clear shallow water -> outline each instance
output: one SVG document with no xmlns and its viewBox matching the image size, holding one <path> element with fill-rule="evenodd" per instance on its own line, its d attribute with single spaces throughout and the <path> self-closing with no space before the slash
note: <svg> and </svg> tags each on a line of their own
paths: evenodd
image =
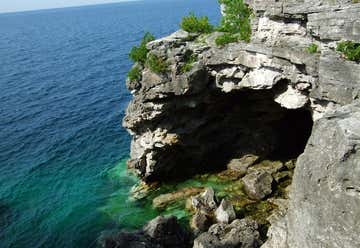
<svg viewBox="0 0 360 248">
<path fill-rule="evenodd" d="M 137 227 L 156 214 L 152 209 L 127 201 L 128 191 L 137 180 L 126 174 L 124 161 L 128 155 L 130 138 L 121 125 L 126 105 L 131 98 L 124 85 L 126 74 L 131 65 L 127 55 L 130 48 L 139 41 L 145 31 L 150 31 L 160 37 L 177 30 L 181 17 L 192 11 L 198 14 L 207 15 L 215 22 L 220 18 L 216 0 L 193 0 L 153 1 L 149 1 L 8 14 L 0 14 L 0 220 L 0 247 L 95 247 L 96 239 L 102 230 L 122 227 L 131 228 Z"/>
</svg>

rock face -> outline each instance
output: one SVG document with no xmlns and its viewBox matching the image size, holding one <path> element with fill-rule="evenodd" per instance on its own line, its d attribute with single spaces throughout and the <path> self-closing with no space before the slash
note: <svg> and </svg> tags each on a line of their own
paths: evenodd
<svg viewBox="0 0 360 248">
<path fill-rule="evenodd" d="M 360 145 L 360 103 L 346 106 L 326 115 L 315 124 L 313 133 L 309 141 L 304 154 L 299 157 L 292 186 L 290 206 L 288 217 L 289 236 L 288 241 L 289 247 L 360 247 L 360 228 L 359 224 L 360 214 Z"/>
<path fill-rule="evenodd" d="M 217 32 L 201 37 L 181 31 L 148 44 L 149 51 L 169 63 L 168 71 L 162 74 L 153 73 L 147 68 L 143 68 L 141 80 L 127 84 L 134 97 L 128 107 L 123 123 L 133 137 L 128 165 L 146 183 L 176 179 L 202 171 L 225 167 L 247 173 L 256 173 L 250 170 L 251 161 L 240 161 L 247 153 L 256 157 L 295 158 L 302 154 L 297 162 L 291 191 L 289 208 L 271 220 L 272 226 L 269 232 L 269 239 L 263 247 L 291 248 L 332 247 L 360 247 L 359 226 L 360 159 L 358 155 L 359 129 L 359 106 L 355 103 L 360 95 L 360 64 L 345 59 L 336 49 L 336 43 L 344 39 L 360 43 L 360 4 L 352 0 L 244 0 L 253 10 L 251 43 L 232 43 L 219 48 L 215 44 Z M 271 183 L 266 174 L 277 173 L 275 177 L 279 182 L 285 175 L 280 172 L 282 164 L 277 168 L 265 168 L 260 174 L 244 181 L 249 193 L 253 193 L 255 199 L 260 199 L 271 193 Z M 189 71 L 183 71 L 184 65 L 191 54 L 197 58 Z M 305 49 L 314 43 L 318 46 L 318 52 L 311 54 Z M 196 247 L 206 247 L 207 242 L 197 238 Z M 205 239 L 221 242 L 210 233 Z M 262 180 L 265 186 L 260 189 L 256 188 Z"/>
</svg>

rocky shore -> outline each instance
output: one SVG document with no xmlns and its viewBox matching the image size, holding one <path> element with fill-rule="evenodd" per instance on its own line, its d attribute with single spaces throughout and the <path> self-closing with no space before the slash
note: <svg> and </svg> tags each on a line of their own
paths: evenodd
<svg viewBox="0 0 360 248">
<path fill-rule="evenodd" d="M 133 233 L 122 233 L 103 242 L 103 247 L 125 247 L 123 241 L 129 247 L 263 247 L 267 248 L 328 247 L 360 247 L 360 159 L 359 151 L 360 135 L 360 63 L 349 60 L 335 48 L 340 41 L 360 42 L 360 2 L 351 0 L 273 0 L 265 1 L 249 0 L 245 1 L 254 12 L 251 20 L 252 34 L 250 43 L 237 42 L 219 46 L 214 43 L 220 32 L 201 35 L 180 30 L 167 37 L 147 43 L 150 53 L 165 61 L 168 66 L 166 72 L 156 73 L 145 66 L 142 70 L 140 80 L 128 80 L 127 85 L 133 96 L 122 125 L 132 134 L 131 154 L 127 166 L 147 185 L 179 181 L 209 172 L 219 182 L 224 181 L 224 188 L 193 186 L 153 198 L 154 207 L 163 208 L 181 200 L 190 214 L 190 231 L 184 229 L 171 217 L 159 217 L 145 226 L 143 230 Z M 191 67 L 184 70 L 184 66 L 188 64 L 191 56 Z M 315 51 L 309 52 L 309 47 L 316 47 Z"/>
</svg>

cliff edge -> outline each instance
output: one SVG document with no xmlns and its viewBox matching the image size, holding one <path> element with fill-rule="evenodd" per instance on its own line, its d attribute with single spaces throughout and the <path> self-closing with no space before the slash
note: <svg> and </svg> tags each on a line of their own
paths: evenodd
<svg viewBox="0 0 360 248">
<path fill-rule="evenodd" d="M 214 40 L 222 33 L 216 32 L 205 35 L 199 35 L 180 30 L 167 37 L 147 43 L 148 52 L 165 63 L 168 69 L 157 73 L 143 66 L 139 80 L 127 80 L 127 85 L 133 96 L 122 125 L 132 134 L 131 153 L 128 165 L 144 182 L 165 181 L 184 178 L 196 173 L 225 167 L 230 160 L 252 154 L 262 158 L 298 158 L 290 194 L 289 207 L 282 208 L 269 219 L 272 225 L 268 233 L 269 240 L 261 247 L 360 247 L 360 207 L 360 128 L 360 105 L 358 101 L 360 90 L 360 64 L 347 58 L 337 48 L 341 41 L 360 43 L 360 2 L 352 0 L 264 0 L 245 1 L 252 10 L 251 28 L 252 32 L 251 43 L 239 42 L 218 46 Z M 311 46 L 317 48 L 309 52 Z"/>
</svg>

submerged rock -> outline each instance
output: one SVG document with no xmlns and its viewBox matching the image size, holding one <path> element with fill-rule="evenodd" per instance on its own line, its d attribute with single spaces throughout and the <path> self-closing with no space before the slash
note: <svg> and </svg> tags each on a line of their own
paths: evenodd
<svg viewBox="0 0 360 248">
<path fill-rule="evenodd" d="M 188 188 L 184 188 L 177 191 L 165 194 L 162 194 L 158 196 L 153 199 L 153 207 L 156 208 L 164 208 L 173 203 L 186 200 L 188 197 L 196 195 L 204 191 L 204 188 L 200 187 L 190 187 Z"/>
<path fill-rule="evenodd" d="M 202 234 L 195 239 L 193 248 L 255 248 L 260 247 L 262 243 L 260 239 L 260 235 L 258 231 L 258 226 L 256 222 L 252 220 L 248 219 L 238 219 L 229 224 L 215 224 L 211 226 L 207 232 Z"/>
<path fill-rule="evenodd" d="M 273 177 L 268 172 L 260 170 L 258 170 L 246 175 L 242 180 L 244 184 L 244 188 L 249 197 L 256 200 L 260 200 L 272 193 L 272 187 Z"/>
</svg>

